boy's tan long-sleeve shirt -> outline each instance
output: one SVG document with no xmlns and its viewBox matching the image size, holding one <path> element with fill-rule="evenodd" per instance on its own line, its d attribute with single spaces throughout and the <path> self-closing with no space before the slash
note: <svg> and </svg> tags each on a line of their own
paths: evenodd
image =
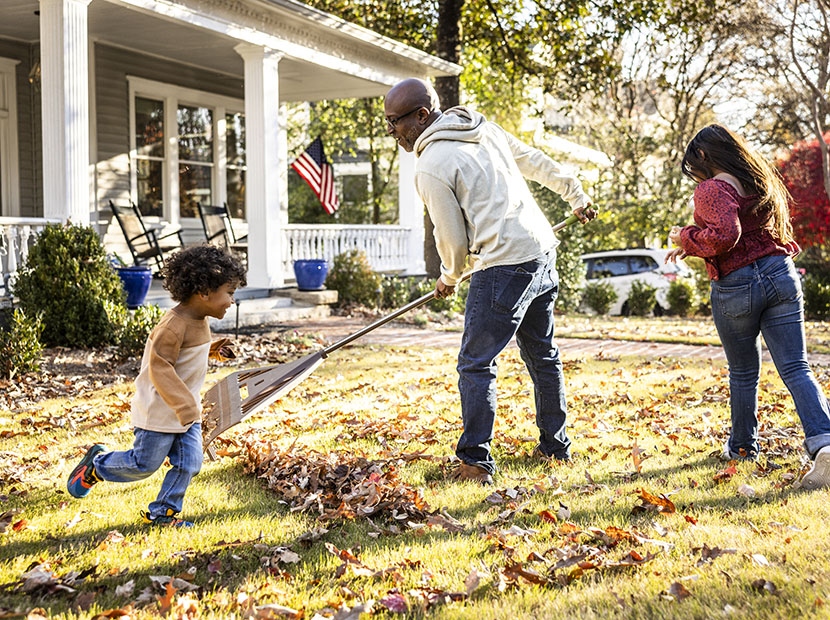
<svg viewBox="0 0 830 620">
<path fill-rule="evenodd" d="M 183 433 L 195 422 L 200 421 L 201 411 L 200 392 L 206 377 L 211 337 L 208 319 L 197 320 L 188 318 L 174 308 L 168 311 L 151 333 L 146 343 L 139 374 L 136 380 L 136 392 L 132 402 L 132 423 L 135 427 L 158 432 Z"/>
</svg>

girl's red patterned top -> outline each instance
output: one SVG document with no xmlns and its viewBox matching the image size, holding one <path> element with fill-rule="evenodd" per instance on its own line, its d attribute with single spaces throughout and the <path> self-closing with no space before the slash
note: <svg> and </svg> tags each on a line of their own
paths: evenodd
<svg viewBox="0 0 830 620">
<path fill-rule="evenodd" d="M 681 229 L 681 246 L 687 255 L 705 258 L 707 273 L 711 279 L 716 280 L 765 256 L 778 255 L 796 256 L 801 250 L 795 241 L 785 244 L 776 241 L 771 232 L 769 217 L 749 212 L 758 202 L 758 195 L 741 196 L 731 184 L 721 179 L 712 178 L 699 183 L 694 192 L 694 220 L 696 225 L 687 226 Z"/>
</svg>

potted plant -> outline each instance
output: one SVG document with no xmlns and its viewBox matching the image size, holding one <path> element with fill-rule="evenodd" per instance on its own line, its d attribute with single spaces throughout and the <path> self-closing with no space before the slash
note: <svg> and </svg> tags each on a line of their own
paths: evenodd
<svg viewBox="0 0 830 620">
<path fill-rule="evenodd" d="M 127 295 L 126 304 L 129 309 L 135 309 L 142 305 L 150 288 L 152 279 L 152 273 L 150 267 L 145 265 L 131 266 L 126 266 L 121 258 L 116 255 L 111 255 L 111 261 L 119 276 L 122 282 L 123 287 Z"/>
<path fill-rule="evenodd" d="M 322 289 L 328 272 L 328 262 L 324 259 L 299 259 L 292 262 L 298 289 L 302 291 L 310 291 Z"/>
</svg>

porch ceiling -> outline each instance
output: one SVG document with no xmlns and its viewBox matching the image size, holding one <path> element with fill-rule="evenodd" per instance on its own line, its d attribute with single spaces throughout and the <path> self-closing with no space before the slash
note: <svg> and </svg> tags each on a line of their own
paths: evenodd
<svg viewBox="0 0 830 620">
<path fill-rule="evenodd" d="M 93 0 L 88 8 L 89 34 L 91 40 L 186 64 L 240 79 L 244 76 L 244 61 L 234 50 L 240 39 L 164 16 L 110 0 Z M 310 101 L 331 98 L 363 97 L 381 95 L 388 90 L 389 78 L 367 79 L 290 56 L 285 56 L 280 62 L 280 99 L 290 101 Z M 35 43 L 40 40 L 39 18 L 35 13 L 39 8 L 39 0 L 3 0 L 3 18 L 0 22 L 0 37 Z M 384 44 L 360 42 L 364 45 L 373 45 L 378 59 L 400 65 L 403 54 L 391 50 Z M 410 71 L 410 75 L 446 75 L 447 69 L 439 67 L 420 66 L 420 71 Z M 309 30 L 319 30 L 320 26 L 309 21 Z M 404 65 L 416 64 L 417 60 L 404 58 Z M 408 75 L 403 66 L 401 77 Z M 389 76 L 388 70 L 377 73 Z"/>
</svg>

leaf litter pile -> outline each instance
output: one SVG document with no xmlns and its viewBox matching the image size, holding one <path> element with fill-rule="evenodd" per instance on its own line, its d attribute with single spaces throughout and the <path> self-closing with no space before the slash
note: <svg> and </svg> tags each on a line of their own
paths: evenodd
<svg viewBox="0 0 830 620">
<path fill-rule="evenodd" d="M 0 579 L 0 614 L 49 615 L 49 610 L 74 609 L 82 617 L 142 617 L 339 618 L 405 615 L 511 617 L 559 612 L 577 615 L 588 605 L 598 616 L 688 617 L 689 600 L 705 606 L 708 615 L 745 614 L 767 604 L 775 616 L 795 607 L 821 614 L 830 593 L 830 574 L 824 566 L 829 543 L 816 537 L 828 515 L 826 492 L 818 505 L 794 486 L 804 468 L 801 431 L 788 395 L 772 373 L 764 371 L 760 401 L 762 458 L 756 463 L 724 462 L 716 458 L 728 431 L 728 376 L 719 364 L 666 360 L 566 359 L 571 440 L 578 455 L 568 464 L 534 460 L 535 433 L 532 387 L 514 350 L 500 359 L 500 399 L 493 446 L 501 470 L 493 488 L 446 481 L 455 464 L 451 453 L 460 429 L 452 353 L 364 349 L 325 364 L 280 402 L 227 433 L 216 443 L 223 460 L 204 469 L 225 475 L 231 490 L 241 475 L 257 481 L 259 491 L 247 501 L 262 503 L 267 516 L 258 529 L 237 529 L 219 516 L 196 528 L 198 540 L 185 531 L 169 535 L 173 548 L 158 548 L 142 529 L 106 530 L 106 515 L 63 497 L 51 509 L 68 513 L 57 528 L 42 525 L 39 511 L 24 502 L 40 477 L 65 473 L 49 464 L 49 450 L 35 460 L 22 454 L 11 462 L 1 447 L 0 528 L 3 543 L 41 540 L 40 553 L 31 551 Z M 27 434 L 70 433 L 67 449 L 92 430 L 122 427 L 128 419 L 123 397 L 103 407 L 90 404 L 80 423 L 51 426 L 47 412 L 6 430 Z M 188 493 L 183 517 L 210 485 L 197 478 Z M 61 553 L 44 552 L 55 544 L 44 537 L 63 541 Z M 825 388 L 829 382 L 825 368 L 815 371 Z M 60 458 L 78 460 L 78 450 Z M 99 560 L 84 559 L 91 549 Z"/>
</svg>

